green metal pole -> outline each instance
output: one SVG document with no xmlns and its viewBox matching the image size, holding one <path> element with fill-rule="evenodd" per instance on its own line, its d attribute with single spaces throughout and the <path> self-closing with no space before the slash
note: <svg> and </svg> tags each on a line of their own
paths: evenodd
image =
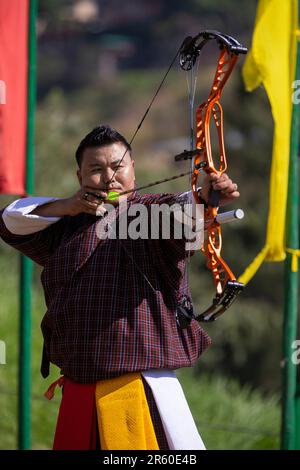
<svg viewBox="0 0 300 470">
<path fill-rule="evenodd" d="M 281 447 L 285 450 L 291 450 L 300 449 L 300 443 L 296 442 L 298 439 L 297 426 L 300 426 L 296 418 L 296 398 L 297 376 L 297 366 L 292 360 L 293 350 L 293 343 L 297 338 L 298 295 L 298 272 L 292 272 L 292 254 L 288 253 L 285 263 L 284 319 L 283 330 L 283 397 L 282 416 Z M 299 111 L 299 104 L 293 103 L 291 134 L 291 142 L 288 191 L 287 208 L 286 237 L 286 247 L 292 249 L 299 250 L 299 179 L 298 175 L 299 129 L 300 118 Z M 295 80 L 300 80 L 300 52 L 299 39 L 297 36 L 297 51 Z M 300 22 L 300 3 L 298 0 L 298 25 Z"/>
<path fill-rule="evenodd" d="M 20 316 L 19 339 L 19 372 L 18 395 L 19 399 L 18 406 L 18 448 L 23 450 L 31 447 L 30 403 L 31 387 L 31 284 L 32 280 L 33 264 L 31 260 L 21 254 L 20 287 Z M 26 162 L 26 172 L 25 189 L 27 194 L 32 195 L 34 190 L 34 121 L 36 94 L 36 28 L 37 0 L 29 0 L 29 27 L 28 50 L 28 68 L 27 123 Z"/>
<path fill-rule="evenodd" d="M 296 450 L 300 450 L 300 383 L 299 381 L 297 385 L 296 396 L 296 409 L 295 414 L 296 412 L 296 419 L 295 417 L 296 423 L 296 427 L 295 444 L 295 448 Z"/>
</svg>

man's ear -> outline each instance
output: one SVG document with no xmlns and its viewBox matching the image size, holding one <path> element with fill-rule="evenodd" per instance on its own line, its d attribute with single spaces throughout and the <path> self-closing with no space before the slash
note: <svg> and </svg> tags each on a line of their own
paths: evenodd
<svg viewBox="0 0 300 470">
<path fill-rule="evenodd" d="M 78 169 L 77 172 L 77 176 L 80 186 L 82 186 L 82 177 L 80 169 Z"/>
</svg>

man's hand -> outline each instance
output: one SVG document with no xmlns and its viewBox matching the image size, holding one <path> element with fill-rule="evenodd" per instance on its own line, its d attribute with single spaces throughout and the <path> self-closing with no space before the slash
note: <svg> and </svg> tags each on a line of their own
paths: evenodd
<svg viewBox="0 0 300 470">
<path fill-rule="evenodd" d="M 213 173 L 205 175 L 203 185 L 201 191 L 201 197 L 207 202 L 208 202 L 211 189 L 218 191 L 220 191 L 220 196 L 219 205 L 222 206 L 227 204 L 239 198 L 240 194 L 237 190 L 238 188 L 237 184 L 230 179 L 226 173 L 224 173 L 219 177 Z"/>
<path fill-rule="evenodd" d="M 64 202 L 67 215 L 73 216 L 77 215 L 81 213 L 86 213 L 97 216 L 103 216 L 107 210 L 103 207 L 104 201 L 100 198 L 105 198 L 108 193 L 101 191 L 88 187 L 83 187 L 69 198 L 65 199 Z M 86 194 L 88 193 L 94 193 L 92 194 Z"/>
<path fill-rule="evenodd" d="M 97 216 L 102 216 L 108 211 L 103 207 L 104 203 L 101 199 L 107 197 L 107 193 L 102 191 L 98 191 L 92 188 L 85 187 L 82 188 L 69 198 L 64 198 L 48 202 L 39 206 L 30 213 L 32 214 L 47 217 L 62 217 L 66 215 L 75 216 L 81 213 L 86 213 Z M 85 196 L 86 192 L 90 192 L 95 193 L 95 196 L 91 195 Z M 97 193 L 100 197 L 100 199 L 96 197 Z"/>
</svg>

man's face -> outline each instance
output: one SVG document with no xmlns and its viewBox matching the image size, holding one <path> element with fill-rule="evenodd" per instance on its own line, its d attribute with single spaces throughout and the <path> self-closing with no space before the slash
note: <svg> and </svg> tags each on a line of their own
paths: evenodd
<svg viewBox="0 0 300 470">
<path fill-rule="evenodd" d="M 134 166 L 134 161 L 132 160 L 128 151 L 124 154 L 127 148 L 121 143 L 113 143 L 113 144 L 101 147 L 90 147 L 85 149 L 83 154 L 81 168 L 76 171 L 81 188 L 105 192 L 111 191 L 122 192 L 134 188 L 135 179 Z"/>
</svg>

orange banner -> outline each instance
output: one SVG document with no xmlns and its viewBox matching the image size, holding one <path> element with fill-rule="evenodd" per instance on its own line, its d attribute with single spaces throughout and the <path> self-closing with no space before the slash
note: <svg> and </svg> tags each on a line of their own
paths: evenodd
<svg viewBox="0 0 300 470">
<path fill-rule="evenodd" d="M 27 109 L 28 40 L 29 0 L 0 0 L 0 193 L 24 195 L 25 189 L 26 145 Z"/>
</svg>

